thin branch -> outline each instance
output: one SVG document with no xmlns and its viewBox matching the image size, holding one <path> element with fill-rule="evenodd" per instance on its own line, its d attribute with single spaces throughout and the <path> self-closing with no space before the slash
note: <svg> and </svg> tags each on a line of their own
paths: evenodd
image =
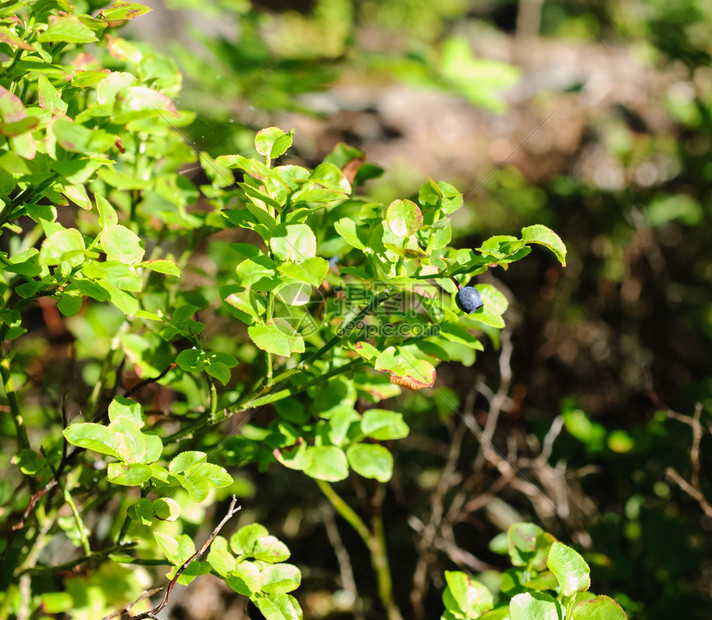
<svg viewBox="0 0 712 620">
<path fill-rule="evenodd" d="M 52 488 L 57 485 L 57 480 L 53 478 L 40 490 L 32 495 L 27 507 L 20 520 L 12 526 L 12 530 L 15 531 L 22 529 L 26 521 L 33 509 L 36 503 Z"/>
<path fill-rule="evenodd" d="M 444 510 L 443 500 L 448 491 L 456 485 L 460 478 L 456 473 L 457 463 L 461 454 L 462 441 L 466 432 L 466 425 L 460 424 L 455 429 L 451 437 L 448 457 L 437 485 L 430 498 L 431 508 L 428 524 L 423 524 L 422 531 L 417 543 L 418 557 L 413 577 L 413 587 L 410 597 L 415 616 L 419 618 L 425 618 L 424 600 L 428 589 L 428 579 L 429 569 L 435 560 L 435 555 L 433 551 L 433 543 L 441 526 Z M 464 408 L 466 412 L 473 408 L 476 390 L 471 389 L 467 395 Z"/>
<path fill-rule="evenodd" d="M 665 471 L 666 475 L 670 478 L 686 493 L 697 502 L 707 517 L 712 518 L 712 506 L 698 489 L 694 487 L 681 476 L 673 468 L 667 468 Z"/>
<path fill-rule="evenodd" d="M 90 561 L 95 561 L 101 558 L 105 558 L 114 553 L 128 549 L 136 546 L 136 543 L 129 543 L 124 545 L 116 545 L 104 550 L 91 552 L 91 555 L 86 555 L 64 563 L 63 564 L 38 567 L 24 568 L 17 574 L 20 576 L 25 574 L 36 575 L 41 575 L 50 573 L 57 574 L 76 570 L 80 565 Z M 164 565 L 167 562 L 161 561 Z"/>
<path fill-rule="evenodd" d="M 351 561 L 348 551 L 344 545 L 338 530 L 334 516 L 334 508 L 329 504 L 325 503 L 322 507 L 323 520 L 327 535 L 337 557 L 343 590 L 351 595 L 353 599 L 353 614 L 354 620 L 366 620 L 361 608 L 360 601 Z"/>
<path fill-rule="evenodd" d="M 136 616 L 130 616 L 131 620 L 142 620 L 146 618 L 155 619 L 156 615 L 166 606 L 172 590 L 178 579 L 187 567 L 195 560 L 203 555 L 224 526 L 242 507 L 236 506 L 237 502 L 237 498 L 234 494 L 230 506 L 226 515 L 218 524 L 199 550 L 190 557 L 179 567 L 174 576 L 168 584 L 165 590 L 163 598 L 158 605 L 148 612 L 143 613 Z"/>
<path fill-rule="evenodd" d="M 158 376 L 154 377 L 148 378 L 140 382 L 132 388 L 125 393 L 125 397 L 129 398 L 135 393 L 144 387 L 152 383 L 158 382 L 178 365 L 175 363 L 171 363 L 168 367 L 163 370 Z"/>
<path fill-rule="evenodd" d="M 151 597 L 160 592 L 164 587 L 158 587 L 151 590 L 145 591 L 137 598 L 120 608 L 108 615 L 103 617 L 101 620 L 110 620 L 115 617 L 120 617 L 124 612 L 128 613 L 130 609 L 143 600 Z"/>
<path fill-rule="evenodd" d="M 543 464 L 547 464 L 553 450 L 553 444 L 563 428 L 564 424 L 563 417 L 559 415 L 555 417 L 548 432 L 546 434 L 543 440 L 541 453 L 539 458 Z"/>
<path fill-rule="evenodd" d="M 393 582 L 388 559 L 382 510 L 386 487 L 383 483 L 379 483 L 373 496 L 372 503 L 372 526 L 373 532 L 370 545 L 372 564 L 377 576 L 379 594 L 381 601 L 385 608 L 389 620 L 402 620 L 402 615 L 393 597 Z"/>
<path fill-rule="evenodd" d="M 691 421 L 692 423 L 693 441 L 690 453 L 692 467 L 691 482 L 692 486 L 699 490 L 699 478 L 701 466 L 700 459 L 700 445 L 703 434 L 703 429 L 700 421 L 702 409 L 702 403 L 697 403 L 694 414 Z"/>
<path fill-rule="evenodd" d="M 358 515 L 328 483 L 319 479 L 315 479 L 316 484 L 342 518 L 344 518 L 353 528 L 369 548 L 372 535 L 365 523 Z"/>
<path fill-rule="evenodd" d="M 482 448 L 475 459 L 474 468 L 479 470 L 484 464 L 485 460 L 490 460 L 490 454 L 492 450 L 492 440 L 498 423 L 499 417 L 509 399 L 509 391 L 512 377 L 511 360 L 513 349 L 510 330 L 505 329 L 500 333 L 501 348 L 498 362 L 500 378 L 500 382 L 497 392 L 492 395 L 486 422 L 483 429 L 480 443 Z"/>
<path fill-rule="evenodd" d="M 16 431 L 19 450 L 26 449 L 30 449 L 30 445 L 24 421 L 19 409 L 17 398 L 11 373 L 10 362 L 9 356 L 5 356 L 0 362 L 0 374 L 2 378 L 3 385 L 10 409 L 11 415 Z"/>
</svg>

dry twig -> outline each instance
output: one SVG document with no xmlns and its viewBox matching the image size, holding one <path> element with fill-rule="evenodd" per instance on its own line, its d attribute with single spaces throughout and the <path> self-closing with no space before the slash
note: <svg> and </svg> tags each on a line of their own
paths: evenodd
<svg viewBox="0 0 712 620">
<path fill-rule="evenodd" d="M 212 542 L 227 522 L 240 510 L 241 506 L 236 506 L 237 502 L 237 498 L 234 494 L 226 516 L 218 524 L 199 550 L 197 551 L 180 566 L 171 580 L 166 587 L 163 598 L 160 603 L 151 610 L 135 616 L 130 616 L 130 620 L 143 620 L 147 618 L 157 620 L 157 614 L 166 606 L 172 590 L 183 571 L 195 560 L 204 554 Z"/>
</svg>

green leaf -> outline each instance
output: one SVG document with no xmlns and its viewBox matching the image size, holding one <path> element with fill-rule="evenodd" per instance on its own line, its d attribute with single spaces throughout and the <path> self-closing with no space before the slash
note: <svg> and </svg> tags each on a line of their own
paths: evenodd
<svg viewBox="0 0 712 620">
<path fill-rule="evenodd" d="M 460 324 L 466 327 L 481 328 L 482 324 L 499 329 L 503 328 L 505 325 L 502 315 L 508 307 L 508 302 L 505 296 L 495 287 L 489 284 L 479 284 L 474 287 L 481 293 L 483 305 L 479 310 L 469 315 L 463 315 L 460 319 Z"/>
<path fill-rule="evenodd" d="M 269 535 L 268 531 L 265 527 L 258 523 L 254 523 L 242 527 L 230 537 L 230 546 L 233 552 L 239 555 L 252 555 L 257 541 L 261 538 Z"/>
<path fill-rule="evenodd" d="M 282 542 L 273 536 L 263 536 L 257 540 L 252 553 L 255 559 L 271 563 L 283 562 L 290 558 L 291 554 L 287 546 Z"/>
<path fill-rule="evenodd" d="M 99 262 L 95 260 L 84 262 L 82 269 L 83 274 L 88 278 L 97 281 L 101 281 L 102 285 L 107 284 L 123 291 L 141 292 L 143 284 L 141 277 L 134 267 L 117 261 L 109 261 Z"/>
<path fill-rule="evenodd" d="M 161 439 L 158 435 L 152 434 L 145 434 L 143 435 L 146 445 L 146 455 L 143 462 L 147 464 L 155 463 L 161 456 L 163 449 L 163 444 Z"/>
<path fill-rule="evenodd" d="M 191 554 L 184 558 L 180 552 L 179 543 L 177 539 L 171 535 L 160 532 L 154 532 L 154 538 L 159 546 L 170 563 L 176 566 L 181 565 Z"/>
<path fill-rule="evenodd" d="M 116 137 L 108 132 L 98 129 L 90 129 L 78 122 L 75 122 L 66 117 L 60 117 L 52 125 L 52 131 L 57 140 L 58 144 L 67 151 L 81 153 L 103 153 L 110 149 L 115 143 Z"/>
<path fill-rule="evenodd" d="M 31 248 L 10 258 L 10 264 L 4 266 L 4 270 L 30 277 L 35 277 L 41 275 L 42 269 L 38 264 L 39 251 L 35 248 Z"/>
<path fill-rule="evenodd" d="M 106 292 L 110 301 L 126 315 L 131 316 L 135 314 L 138 310 L 138 302 L 135 297 L 128 293 L 119 289 L 108 282 L 104 280 L 97 284 Z"/>
<path fill-rule="evenodd" d="M 426 253 L 430 254 L 432 252 L 447 247 L 451 241 L 452 237 L 452 228 L 450 220 L 439 220 L 432 228 L 427 240 Z"/>
<path fill-rule="evenodd" d="M 196 477 L 192 478 L 190 477 L 184 477 L 181 481 L 181 486 L 186 490 L 192 501 L 199 503 L 207 499 L 210 492 L 210 485 L 207 479 Z"/>
<path fill-rule="evenodd" d="M 433 386 L 436 375 L 435 369 L 429 362 L 415 358 L 413 355 L 402 349 L 398 350 L 392 346 L 382 352 L 378 357 L 375 364 L 375 370 L 389 372 L 391 382 L 411 390 L 416 390 Z"/>
<path fill-rule="evenodd" d="M 271 169 L 261 162 L 256 160 L 247 158 L 242 155 L 221 155 L 215 160 L 218 165 L 229 169 L 234 168 L 240 168 L 254 178 L 263 179 L 270 177 L 271 173 Z"/>
<path fill-rule="evenodd" d="M 604 595 L 600 595 L 592 599 L 581 602 L 574 607 L 571 618 L 574 620 L 626 620 L 626 615 L 622 608 L 614 600 Z"/>
<path fill-rule="evenodd" d="M 145 252 L 142 241 L 134 232 L 122 225 L 117 224 L 106 226 L 99 237 L 101 245 L 109 260 L 114 260 L 129 265 L 134 265 L 140 262 L 143 258 Z"/>
<path fill-rule="evenodd" d="M 138 428 L 142 428 L 144 424 L 141 405 L 134 400 L 121 396 L 116 396 L 109 405 L 108 412 L 110 422 L 114 422 L 120 417 L 125 417 L 133 421 Z"/>
<path fill-rule="evenodd" d="M 118 217 L 113 207 L 105 197 L 98 193 L 95 193 L 95 201 L 99 215 L 99 225 L 104 228 L 110 225 L 118 223 Z"/>
<path fill-rule="evenodd" d="M 184 473 L 187 478 L 194 479 L 202 479 L 207 481 L 212 487 L 220 488 L 230 486 L 234 481 L 231 475 L 221 466 L 211 463 L 195 463 L 187 468 Z"/>
<path fill-rule="evenodd" d="M 83 299 L 75 295 L 65 294 L 60 297 L 57 307 L 64 316 L 71 317 L 79 313 L 83 304 Z"/>
<path fill-rule="evenodd" d="M 314 257 L 316 253 L 316 238 L 310 227 L 305 224 L 294 224 L 290 225 L 280 225 L 274 232 L 275 236 L 271 237 L 269 240 L 270 247 L 277 258 L 282 261 L 288 261 L 300 263 Z"/>
<path fill-rule="evenodd" d="M 48 236 L 44 241 L 40 249 L 39 260 L 40 265 L 48 266 L 57 265 L 66 261 L 73 267 L 80 265 L 84 260 L 85 247 L 83 237 L 77 229 L 71 228 L 56 231 Z"/>
<path fill-rule="evenodd" d="M 219 380 L 224 387 L 231 380 L 231 373 L 229 368 L 225 363 L 209 360 L 204 368 L 207 374 Z"/>
<path fill-rule="evenodd" d="M 89 27 L 83 24 L 79 18 L 74 16 L 50 16 L 50 23 L 47 30 L 37 35 L 36 39 L 40 42 L 62 42 L 83 44 L 84 43 L 92 43 L 98 41 L 97 37 Z"/>
<path fill-rule="evenodd" d="M 187 586 L 198 576 L 210 574 L 211 570 L 210 565 L 204 561 L 192 561 L 185 569 L 177 579 L 177 583 L 181 585 Z M 176 570 L 175 568 L 168 576 L 170 578 L 175 574 Z"/>
<path fill-rule="evenodd" d="M 330 415 L 328 424 L 329 428 L 328 434 L 331 443 L 340 447 L 349 441 L 347 435 L 349 430 L 354 422 L 358 421 L 360 418 L 357 412 L 351 407 L 347 405 L 339 409 L 334 413 Z"/>
<path fill-rule="evenodd" d="M 363 251 L 369 251 L 366 244 L 359 238 L 358 230 L 354 221 L 349 218 L 342 218 L 335 223 L 334 227 L 336 231 L 348 244 L 357 249 Z"/>
<path fill-rule="evenodd" d="M 16 137 L 29 132 L 35 129 L 39 123 L 39 119 L 32 117 L 26 117 L 14 122 L 0 122 L 0 135 L 8 137 Z"/>
<path fill-rule="evenodd" d="M 112 71 L 96 85 L 97 101 L 100 104 L 114 104 L 118 92 L 123 88 L 133 85 L 138 80 L 135 76 L 127 72 Z"/>
<path fill-rule="evenodd" d="M 139 486 L 148 481 L 152 475 L 152 471 L 150 466 L 142 463 L 109 463 L 107 470 L 107 480 L 114 484 L 126 486 Z"/>
<path fill-rule="evenodd" d="M 499 235 L 488 238 L 477 250 L 485 257 L 501 264 L 507 264 L 520 259 L 528 253 L 525 241 L 509 235 Z"/>
<path fill-rule="evenodd" d="M 561 606 L 558 601 L 546 593 L 538 592 L 526 592 L 515 595 L 510 602 L 510 614 L 511 620 L 563 620 L 563 614 Z"/>
<path fill-rule="evenodd" d="M 361 427 L 362 431 L 365 435 L 381 441 L 405 438 L 409 432 L 409 427 L 403 420 L 402 414 L 381 409 L 370 409 L 363 413 L 361 421 Z"/>
<path fill-rule="evenodd" d="M 28 299 L 35 296 L 42 286 L 42 281 L 34 281 L 29 282 L 25 282 L 17 286 L 15 290 L 21 298 Z"/>
<path fill-rule="evenodd" d="M 148 116 L 158 116 L 159 114 L 175 118 L 180 116 L 170 98 L 156 90 L 143 86 L 129 86 L 119 91 L 116 96 L 116 101 L 121 113 L 116 120 L 128 120 Z"/>
<path fill-rule="evenodd" d="M 320 257 L 312 257 L 300 263 L 284 263 L 278 266 L 278 271 L 291 278 L 309 284 L 315 288 L 321 285 L 328 272 L 329 266 L 328 261 Z"/>
<path fill-rule="evenodd" d="M 111 422 L 110 428 L 120 434 L 123 440 L 119 448 L 119 457 L 124 461 L 130 463 L 143 463 L 146 456 L 146 445 L 144 437 L 140 430 L 140 427 L 130 418 L 122 416 Z"/>
<path fill-rule="evenodd" d="M 0 27 L 0 42 L 9 44 L 9 45 L 27 50 L 32 52 L 35 51 L 33 47 L 19 36 L 11 29 L 4 27 Z"/>
<path fill-rule="evenodd" d="M 277 594 L 290 592 L 298 588 L 301 582 L 301 574 L 299 570 L 296 566 L 286 563 L 267 565 L 261 572 L 262 586 L 262 591 L 271 594 Z"/>
<path fill-rule="evenodd" d="M 429 211 L 438 210 L 445 214 L 450 214 L 460 208 L 463 204 L 462 194 L 456 188 L 450 184 L 445 182 L 436 182 L 429 178 L 429 182 L 420 187 L 418 197 L 418 202 L 424 209 Z"/>
<path fill-rule="evenodd" d="M 128 2 L 121 0 L 117 0 L 113 5 L 98 12 L 102 16 L 108 21 L 113 21 L 133 19 L 152 11 L 152 9 L 146 6 L 140 4 Z"/>
<path fill-rule="evenodd" d="M 423 223 L 423 216 L 418 206 L 412 200 L 394 200 L 389 206 L 386 213 L 386 221 L 392 233 L 398 237 L 407 237 L 412 235 L 420 229 Z"/>
<path fill-rule="evenodd" d="M 159 498 L 153 501 L 152 505 L 152 509 L 157 519 L 170 522 L 175 520 L 180 516 L 181 510 L 180 505 L 174 500 L 168 497 L 164 498 Z"/>
<path fill-rule="evenodd" d="M 305 350 L 303 338 L 299 334 L 289 335 L 285 333 L 275 325 L 271 324 L 264 325 L 253 325 L 248 328 L 248 334 L 257 347 L 265 351 L 281 356 L 288 357 L 293 353 L 303 353 Z"/>
<path fill-rule="evenodd" d="M 207 561 L 217 573 L 224 577 L 235 570 L 235 559 L 227 548 L 227 541 L 223 537 L 217 536 L 211 544 L 209 553 L 207 557 Z"/>
<path fill-rule="evenodd" d="M 542 245 L 550 250 L 557 258 L 562 265 L 566 266 L 566 255 L 567 251 L 564 243 L 557 234 L 545 226 L 541 225 L 533 225 L 528 227 L 523 228 L 521 232 L 523 241 L 528 244 L 537 244 Z"/>
<path fill-rule="evenodd" d="M 494 606 L 492 594 L 484 585 L 460 571 L 445 571 L 447 587 L 443 595 L 443 602 L 447 610 L 457 617 L 458 613 L 469 619 L 478 618 L 481 614 Z"/>
<path fill-rule="evenodd" d="M 494 315 L 501 316 L 507 310 L 509 303 L 504 294 L 499 291 L 496 287 L 490 284 L 479 284 L 474 287 L 479 291 L 483 301 L 483 305 L 487 312 Z"/>
<path fill-rule="evenodd" d="M 178 277 L 180 277 L 181 273 L 179 268 L 174 261 L 165 259 L 155 259 L 141 262 L 136 266 L 146 268 L 156 272 Z"/>
<path fill-rule="evenodd" d="M 508 549 L 511 561 L 514 566 L 526 566 L 531 558 L 536 549 L 537 538 L 545 532 L 540 527 L 532 523 L 515 523 L 510 526 L 507 532 L 507 536 L 509 543 Z"/>
<path fill-rule="evenodd" d="M 56 90 L 49 81 L 45 75 L 39 75 L 37 84 L 38 90 L 39 105 L 53 114 L 64 114 L 67 110 L 67 103 L 64 102 Z"/>
<path fill-rule="evenodd" d="M 259 610 L 262 616 L 266 620 L 287 620 L 282 611 L 270 598 L 262 597 L 256 597 L 253 601 L 255 605 Z"/>
<path fill-rule="evenodd" d="M 231 575 L 227 577 L 226 584 L 237 593 L 246 596 L 251 596 L 261 590 L 262 582 L 260 570 L 257 565 L 249 561 L 243 561 L 236 564 L 234 569 Z"/>
<path fill-rule="evenodd" d="M 311 457 L 308 451 L 308 447 L 305 443 L 301 442 L 295 448 L 289 449 L 275 449 L 273 453 L 278 462 L 290 469 L 301 471 L 305 470 L 311 463 Z"/>
<path fill-rule="evenodd" d="M 551 547 L 547 560 L 547 566 L 553 572 L 557 579 L 561 588 L 561 592 L 566 596 L 570 596 L 577 592 L 587 591 L 590 586 L 590 569 L 588 565 L 580 554 L 570 547 L 559 542 L 554 542 Z"/>
<path fill-rule="evenodd" d="M 365 478 L 371 478 L 385 483 L 392 477 L 393 469 L 393 457 L 389 451 L 383 446 L 375 444 L 359 444 L 348 447 L 347 454 L 349 464 L 354 471 Z"/>
<path fill-rule="evenodd" d="M 269 160 L 276 158 L 285 153 L 292 144 L 292 140 L 294 135 L 294 129 L 287 133 L 276 127 L 270 127 L 261 130 L 256 134 L 255 141 L 255 147 L 258 153 L 264 156 Z"/>
<path fill-rule="evenodd" d="M 152 473 L 152 478 L 158 482 L 167 485 L 169 484 L 170 475 L 167 469 L 156 463 L 153 463 L 150 465 Z M 175 483 L 171 479 L 171 484 Z"/>
<path fill-rule="evenodd" d="M 207 358 L 205 353 L 203 350 L 192 348 L 180 352 L 176 358 L 176 362 L 179 368 L 187 372 L 199 372 L 203 370 L 207 362 Z"/>
<path fill-rule="evenodd" d="M 93 423 L 79 423 L 77 424 L 72 424 L 63 431 L 64 436 L 70 444 L 104 454 L 119 458 L 119 451 L 123 442 L 121 436 L 115 431 L 105 426 Z"/>
<path fill-rule="evenodd" d="M 174 474 L 182 473 L 190 467 L 196 464 L 207 462 L 207 454 L 199 451 L 185 451 L 174 457 L 169 464 L 168 470 Z"/>
<path fill-rule="evenodd" d="M 294 597 L 288 594 L 272 594 L 269 598 L 270 601 L 279 608 L 285 620 L 302 620 L 303 614 L 298 602 Z"/>
<path fill-rule="evenodd" d="M 313 478 L 330 482 L 336 482 L 348 478 L 348 463 L 347 458 L 344 452 L 341 448 L 334 446 L 310 446 L 307 452 L 311 459 L 311 463 L 303 472 Z"/>
<path fill-rule="evenodd" d="M 34 476 L 48 465 L 45 459 L 32 449 L 27 448 L 22 450 L 16 455 L 12 457 L 11 462 L 19 467 L 23 474 Z"/>
</svg>

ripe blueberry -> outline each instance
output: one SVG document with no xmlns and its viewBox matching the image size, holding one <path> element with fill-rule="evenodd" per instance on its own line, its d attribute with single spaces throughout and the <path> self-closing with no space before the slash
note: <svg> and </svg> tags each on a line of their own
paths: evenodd
<svg viewBox="0 0 712 620">
<path fill-rule="evenodd" d="M 469 286 L 465 286 L 458 291 L 455 300 L 458 307 L 465 313 L 470 314 L 474 312 L 483 305 L 483 302 L 480 293 L 473 287 Z"/>
</svg>

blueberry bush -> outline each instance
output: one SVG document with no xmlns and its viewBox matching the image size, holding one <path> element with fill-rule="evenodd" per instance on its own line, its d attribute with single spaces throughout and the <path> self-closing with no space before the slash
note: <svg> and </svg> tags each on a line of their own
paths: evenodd
<svg viewBox="0 0 712 620">
<path fill-rule="evenodd" d="M 500 592 L 505 601 L 496 605 L 493 595 L 485 585 L 459 571 L 446 571 L 445 576 L 447 585 L 442 598 L 446 609 L 440 620 L 494 620 L 498 619 L 529 620 L 533 618 L 550 620 L 625 620 L 626 615 L 618 604 L 608 596 L 594 594 L 588 591 L 591 583 L 589 566 L 581 555 L 532 523 L 515 523 L 492 541 L 490 546 L 497 552 L 509 555 L 513 567 L 502 574 Z"/>
<path fill-rule="evenodd" d="M 383 204 L 370 200 L 362 186 L 382 172 L 357 149 L 341 144 L 313 169 L 288 161 L 295 133 L 272 126 L 257 132 L 250 154 L 196 152 L 181 136 L 195 114 L 175 107 L 182 77 L 172 58 L 119 36 L 120 27 L 150 10 L 140 4 L 17 0 L 0 7 L 0 135 L 0 323 L 3 436 L 2 440 L 0 618 L 47 618 L 156 617 L 168 604 L 174 587 L 211 572 L 269 620 L 302 618 L 301 606 L 293 593 L 301 583 L 300 562 L 282 541 L 248 515 L 238 528 L 239 498 L 252 495 L 241 469 L 295 471 L 314 484 L 368 548 L 381 605 L 390 620 L 400 619 L 381 513 L 375 510 L 369 523 L 337 492 L 336 484 L 350 477 L 366 481 L 377 507 L 394 472 L 394 445 L 410 433 L 408 417 L 385 402 L 396 395 L 432 389 L 442 362 L 472 364 L 485 338 L 498 345 L 508 298 L 492 283 L 473 280 L 498 267 L 505 269 L 542 245 L 564 266 L 567 248 L 552 230 L 537 223 L 523 227 L 519 236 L 495 235 L 473 248 L 452 247 L 451 215 L 463 205 L 463 197 L 453 185 L 428 179 L 414 196 Z M 512 600 L 490 612 L 492 596 L 463 573 L 446 572 L 445 618 L 625 617 L 610 598 L 588 596 L 588 566 L 576 552 L 531 524 L 509 529 L 509 553 L 515 568 L 503 577 L 502 593 Z M 197 185 L 183 171 L 197 163 L 204 174 Z"/>
</svg>

